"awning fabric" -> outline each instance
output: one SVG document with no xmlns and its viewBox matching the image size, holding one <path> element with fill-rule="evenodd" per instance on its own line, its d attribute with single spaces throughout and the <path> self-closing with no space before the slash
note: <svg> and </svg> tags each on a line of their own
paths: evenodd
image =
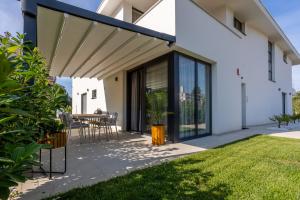
<svg viewBox="0 0 300 200">
<path fill-rule="evenodd" d="M 160 33 L 131 24 L 117 20 L 104 16 L 93 14 L 91 19 L 87 18 L 86 15 L 80 17 L 80 13 L 68 13 L 63 11 L 42 6 L 38 6 L 37 11 L 37 45 L 46 59 L 50 69 L 50 76 L 77 77 L 84 77 L 101 79 L 111 75 L 121 70 L 136 66 L 167 52 L 170 51 L 169 44 L 175 42 L 175 37 Z M 87 14 L 90 11 L 80 10 Z"/>
</svg>

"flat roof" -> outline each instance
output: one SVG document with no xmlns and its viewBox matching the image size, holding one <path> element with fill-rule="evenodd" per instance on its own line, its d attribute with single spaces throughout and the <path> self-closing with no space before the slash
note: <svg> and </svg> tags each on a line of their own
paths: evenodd
<svg viewBox="0 0 300 200">
<path fill-rule="evenodd" d="M 49 66 L 51 76 L 81 77 L 96 78 L 100 79 L 111 75 L 123 69 L 140 64 L 161 54 L 170 51 L 169 44 L 176 41 L 176 37 L 163 33 L 158 32 L 129 23 L 105 16 L 64 3 L 56 1 L 37 0 L 34 4 L 32 0 L 22 0 L 22 6 L 23 12 L 36 17 L 36 42 L 37 46 L 41 51 Z"/>
</svg>

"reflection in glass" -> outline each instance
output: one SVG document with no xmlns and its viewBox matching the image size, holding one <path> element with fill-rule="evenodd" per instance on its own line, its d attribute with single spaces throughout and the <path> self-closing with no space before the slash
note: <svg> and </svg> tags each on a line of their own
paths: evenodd
<svg viewBox="0 0 300 200">
<path fill-rule="evenodd" d="M 159 63 L 151 65 L 146 68 L 146 127 L 148 131 L 149 131 L 151 127 L 151 112 L 153 115 L 153 111 L 160 114 L 164 116 L 162 120 L 161 121 L 153 122 L 157 124 L 162 124 L 166 126 L 167 129 L 167 117 L 166 112 L 167 114 L 168 100 L 168 61 L 166 60 Z"/>
<path fill-rule="evenodd" d="M 194 94 L 195 86 L 195 65 L 194 61 L 180 55 L 179 60 L 179 106 L 180 114 L 179 112 L 180 124 L 180 129 L 179 127 L 180 135 L 179 133 L 180 138 L 185 138 L 195 136 L 196 132 L 195 119 L 195 98 Z"/>
<path fill-rule="evenodd" d="M 198 135 L 205 134 L 209 132 L 209 118 L 210 120 L 209 113 L 209 73 L 208 69 L 210 69 L 205 65 L 201 63 L 197 63 L 197 80 L 198 80 L 196 92 L 197 110 L 197 123 L 198 121 L 197 127 L 198 131 Z"/>
</svg>

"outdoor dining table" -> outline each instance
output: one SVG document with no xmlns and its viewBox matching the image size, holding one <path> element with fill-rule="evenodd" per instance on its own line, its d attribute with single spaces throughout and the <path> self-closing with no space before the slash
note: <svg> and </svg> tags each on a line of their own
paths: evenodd
<svg viewBox="0 0 300 200">
<path fill-rule="evenodd" d="M 89 119 L 102 118 L 109 118 L 109 115 L 107 114 L 73 114 L 73 116 L 72 114 L 73 118 L 81 120 Z"/>
<path fill-rule="evenodd" d="M 76 120 L 78 120 L 82 122 L 83 123 L 87 123 L 91 125 L 93 125 L 95 122 L 96 121 L 104 120 L 105 125 L 107 123 L 108 123 L 110 116 L 108 113 L 105 113 L 101 114 L 73 114 L 72 117 Z M 107 136 L 107 141 L 108 139 L 108 134 Z M 89 131 L 90 133 L 90 128 Z M 106 130 L 107 132 L 107 129 Z"/>
</svg>

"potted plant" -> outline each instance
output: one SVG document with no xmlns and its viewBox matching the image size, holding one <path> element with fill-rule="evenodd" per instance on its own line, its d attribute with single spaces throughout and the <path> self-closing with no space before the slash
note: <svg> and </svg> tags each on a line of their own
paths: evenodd
<svg viewBox="0 0 300 200">
<path fill-rule="evenodd" d="M 55 119 L 48 121 L 44 131 L 45 133 L 44 137 L 38 143 L 50 145 L 51 148 L 58 148 L 63 147 L 66 145 L 67 139 L 66 131 L 64 131 L 64 125 L 58 120 Z"/>
<path fill-rule="evenodd" d="M 151 126 L 151 130 L 152 142 L 153 145 L 161 145 L 165 144 L 165 127 L 164 120 L 167 114 L 166 110 L 167 108 L 167 94 L 164 90 L 160 90 L 160 91 L 149 92 L 147 95 L 147 99 L 148 107 L 147 113 L 148 113 Z"/>
</svg>

